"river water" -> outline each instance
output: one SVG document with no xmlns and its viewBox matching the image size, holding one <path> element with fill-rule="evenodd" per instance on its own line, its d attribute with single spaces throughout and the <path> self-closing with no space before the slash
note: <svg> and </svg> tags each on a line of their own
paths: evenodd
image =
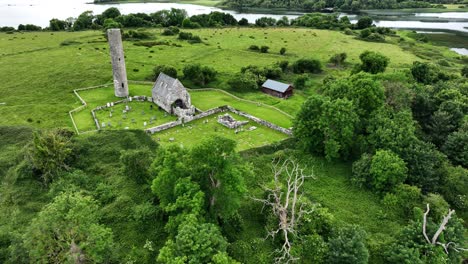
<svg viewBox="0 0 468 264">
<path fill-rule="evenodd" d="M 214 7 L 209 7 L 190 4 L 168 3 L 136 3 L 114 4 L 102 4 L 100 5 L 88 4 L 91 0 L 0 0 L 0 26 L 11 26 L 16 27 L 20 24 L 33 24 L 45 27 L 49 25 L 49 20 L 53 18 L 64 19 L 71 17 L 76 17 L 83 12 L 89 10 L 97 14 L 101 13 L 109 7 L 117 7 L 123 14 L 136 13 L 152 13 L 160 10 L 174 8 L 185 9 L 189 16 L 193 15 L 209 13 L 215 11 L 230 13 L 237 19 L 245 18 L 252 23 L 257 19 L 264 16 L 272 17 L 277 19 L 285 15 L 291 19 L 296 18 L 298 14 L 262 14 L 240 13 L 229 10 L 224 10 Z M 389 11 L 387 16 L 380 15 L 374 18 L 376 26 L 433 31 L 445 31 L 460 32 L 464 34 L 468 33 L 468 12 L 427 13 L 397 14 L 396 16 L 394 11 Z M 348 14 L 341 14 L 349 16 L 352 22 L 355 22 L 360 16 Z M 466 46 L 458 46 L 453 48 L 468 49 L 468 36 Z"/>
</svg>

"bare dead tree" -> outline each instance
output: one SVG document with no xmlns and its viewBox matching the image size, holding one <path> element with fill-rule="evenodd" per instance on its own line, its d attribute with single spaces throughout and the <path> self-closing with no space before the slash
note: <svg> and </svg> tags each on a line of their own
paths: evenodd
<svg viewBox="0 0 468 264">
<path fill-rule="evenodd" d="M 275 263 L 290 263 L 299 259 L 291 254 L 292 242 L 291 243 L 292 236 L 296 236 L 297 232 L 296 228 L 304 214 L 311 213 L 303 208 L 302 198 L 303 194 L 302 187 L 304 183 L 305 179 L 315 177 L 312 175 L 306 175 L 298 162 L 291 159 L 287 159 L 283 161 L 279 160 L 272 162 L 272 170 L 274 178 L 274 187 L 270 188 L 265 186 L 261 186 L 268 194 L 266 199 L 252 198 L 255 200 L 263 203 L 264 207 L 266 206 L 271 207 L 273 213 L 278 219 L 278 229 L 268 231 L 267 239 L 270 235 L 273 239 L 276 235 L 280 234 L 283 238 L 284 242 L 281 248 L 277 250 L 280 256 L 275 259 Z M 286 176 L 285 184 L 282 183 L 282 176 Z"/>
<path fill-rule="evenodd" d="M 427 209 L 423 216 L 423 234 L 426 240 L 429 244 L 442 246 L 447 254 L 449 254 L 448 250 L 451 245 L 454 250 L 458 252 L 463 251 L 468 251 L 468 249 L 457 247 L 456 243 L 452 242 L 445 243 L 445 244 L 437 241 L 439 237 L 446 228 L 447 223 L 451 219 L 452 215 L 455 211 L 450 209 L 449 210 L 446 216 L 443 217 L 441 224 L 440 224 L 438 229 L 433 236 L 431 241 L 429 238 L 426 231 L 427 223 L 427 216 L 430 211 L 430 207 L 428 203 L 427 205 Z"/>
</svg>

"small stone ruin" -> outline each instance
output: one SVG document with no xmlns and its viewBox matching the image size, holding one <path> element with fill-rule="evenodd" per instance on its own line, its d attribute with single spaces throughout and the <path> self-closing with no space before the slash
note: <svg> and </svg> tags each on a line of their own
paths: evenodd
<svg viewBox="0 0 468 264">
<path fill-rule="evenodd" d="M 218 123 L 219 123 L 231 129 L 235 129 L 248 123 L 248 121 L 238 121 L 234 119 L 231 115 L 226 113 L 226 114 L 218 116 Z"/>
</svg>

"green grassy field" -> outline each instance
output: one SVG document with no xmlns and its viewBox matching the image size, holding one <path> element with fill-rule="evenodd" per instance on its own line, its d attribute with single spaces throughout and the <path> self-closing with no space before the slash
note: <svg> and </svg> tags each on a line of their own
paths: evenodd
<svg viewBox="0 0 468 264">
<path fill-rule="evenodd" d="M 28 125 L 38 127 L 73 127 L 66 112 L 81 105 L 72 92 L 73 89 L 108 83 L 112 80 L 112 74 L 107 44 L 101 31 L 86 31 L 84 32 L 60 32 L 56 33 L 44 32 L 18 33 L 12 34 L 0 33 L 0 70 L 5 78 L 0 86 L 1 102 L 7 105 L 0 105 L 0 125 Z M 268 29 L 244 28 L 191 30 L 195 34 L 201 36 L 205 43 L 192 45 L 172 37 L 159 36 L 160 29 L 152 30 L 158 40 L 166 40 L 183 46 L 157 46 L 150 48 L 135 45 L 125 40 L 124 45 L 127 58 L 127 68 L 129 79 L 136 80 L 143 80 L 150 75 L 153 67 L 159 64 L 170 64 L 181 70 L 185 64 L 196 62 L 214 67 L 219 73 L 218 81 L 209 84 L 210 87 L 226 89 L 225 80 L 249 64 L 267 66 L 281 60 L 293 61 L 303 57 L 319 58 L 324 64 L 330 55 L 336 52 L 347 51 L 350 63 L 356 63 L 361 52 L 366 49 L 380 51 L 392 59 L 389 70 L 405 67 L 418 58 L 409 52 L 403 51 L 399 46 L 391 44 L 363 42 L 339 32 L 298 28 L 275 28 Z M 303 98 L 293 98 L 281 103 L 266 97 L 249 94 L 248 98 L 255 97 L 278 103 L 278 108 L 294 114 Z M 253 44 L 270 46 L 270 54 L 261 54 L 248 51 L 247 47 Z M 312 86 L 302 94 L 306 95 L 316 89 L 324 74 L 312 76 Z M 282 56 L 277 53 L 281 47 L 287 47 L 286 56 Z M 65 41 L 76 41 L 73 45 L 59 45 Z M 334 73 L 339 72 L 328 68 L 326 72 Z M 193 87 L 192 83 L 182 80 L 189 87 Z"/>
</svg>

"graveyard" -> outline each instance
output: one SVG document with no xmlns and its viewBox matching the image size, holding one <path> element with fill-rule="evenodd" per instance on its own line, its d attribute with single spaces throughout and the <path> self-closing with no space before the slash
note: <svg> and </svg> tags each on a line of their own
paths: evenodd
<svg viewBox="0 0 468 264">
<path fill-rule="evenodd" d="M 289 137 L 284 134 L 253 122 L 247 123 L 244 128 L 236 133 L 236 130 L 225 127 L 217 122 L 218 114 L 211 116 L 190 122 L 183 126 L 179 126 L 153 134 L 152 138 L 162 145 L 175 144 L 188 147 L 195 145 L 205 138 L 215 135 L 226 137 L 238 141 L 238 151 L 274 143 Z M 101 110 L 95 111 L 101 130 L 122 130 L 133 129 L 142 130 L 174 121 L 178 118 L 160 109 L 152 102 L 131 101 L 126 104 L 117 104 L 112 107 Z M 244 112 L 253 113 L 257 117 L 282 127 L 289 128 L 293 122 L 287 114 L 270 106 L 252 101 L 243 101 L 228 93 L 216 90 L 189 90 L 194 106 L 203 111 L 224 105 L 229 105 Z M 92 89 L 77 91 L 78 95 L 87 103 L 87 107 L 71 114 L 79 133 L 89 133 L 97 130 L 91 114 L 91 110 L 99 106 L 104 106 L 109 103 L 117 101 L 122 98 L 115 97 L 112 85 L 109 85 Z M 151 84 L 134 84 L 129 84 L 130 96 L 149 96 L 151 92 Z M 238 121 L 247 119 L 231 113 Z M 123 112 L 128 105 L 130 111 Z M 248 129 L 253 126 L 257 128 L 253 130 Z"/>
</svg>

